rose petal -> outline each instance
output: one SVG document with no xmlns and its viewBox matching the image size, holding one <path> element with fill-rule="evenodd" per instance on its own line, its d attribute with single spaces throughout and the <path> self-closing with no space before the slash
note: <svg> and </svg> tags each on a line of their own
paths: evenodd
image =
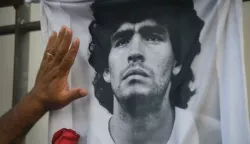
<svg viewBox="0 0 250 144">
<path fill-rule="evenodd" d="M 63 136 L 69 138 L 75 139 L 79 139 L 80 135 L 75 132 L 75 131 L 67 129 L 67 130 L 64 131 Z"/>
<path fill-rule="evenodd" d="M 59 138 L 63 133 L 65 129 L 66 128 L 64 128 L 60 130 L 55 133 L 54 134 L 52 140 L 52 144 L 53 144 L 58 140 L 56 139 L 60 139 Z"/>
<path fill-rule="evenodd" d="M 79 140 L 80 137 L 81 136 L 74 131 L 75 130 L 69 129 L 64 128 L 60 130 L 55 133 L 52 139 L 52 144 L 77 144 Z"/>
</svg>

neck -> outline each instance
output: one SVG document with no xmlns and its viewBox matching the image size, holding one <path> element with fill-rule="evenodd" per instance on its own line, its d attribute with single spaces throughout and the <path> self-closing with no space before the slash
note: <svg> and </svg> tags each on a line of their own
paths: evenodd
<svg viewBox="0 0 250 144">
<path fill-rule="evenodd" d="M 132 117 L 128 114 L 123 109 L 119 104 L 115 98 L 114 106 L 115 108 L 114 110 L 114 114 L 110 120 L 110 133 L 112 137 L 116 144 L 167 144 L 168 141 L 171 134 L 174 122 L 174 111 L 169 102 L 168 96 L 168 92 L 167 92 L 164 100 L 163 100 L 161 108 L 157 112 L 153 113 L 151 112 L 149 115 L 141 117 Z M 137 112 L 135 113 L 139 113 L 141 112 Z"/>
</svg>

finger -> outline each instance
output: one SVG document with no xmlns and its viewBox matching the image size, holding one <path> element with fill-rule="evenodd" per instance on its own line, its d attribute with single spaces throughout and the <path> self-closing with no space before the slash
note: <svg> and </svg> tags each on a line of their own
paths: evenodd
<svg viewBox="0 0 250 144">
<path fill-rule="evenodd" d="M 87 91 L 85 89 L 76 88 L 72 89 L 70 92 L 69 90 L 68 97 L 69 102 L 71 102 L 75 100 L 83 97 L 87 95 Z"/>
<path fill-rule="evenodd" d="M 57 32 L 53 31 L 55 32 L 52 32 L 52 33 L 47 44 L 45 52 L 49 52 L 48 51 L 50 48 L 55 42 L 57 38 Z"/>
<path fill-rule="evenodd" d="M 65 33 L 66 27 L 67 26 L 63 26 L 60 31 L 58 35 L 58 37 L 56 32 L 52 32 L 52 33 L 48 41 L 48 43 L 46 47 L 46 50 L 45 50 L 43 58 L 40 66 L 40 70 L 39 70 L 37 75 L 37 79 L 39 79 L 39 78 L 46 70 L 47 68 L 48 70 L 49 62 L 53 59 L 54 59 L 55 52 L 57 48 L 60 44 Z"/>
<path fill-rule="evenodd" d="M 70 49 L 69 49 L 67 53 L 63 59 L 60 65 L 60 69 L 62 69 L 62 73 L 64 70 L 64 72 L 68 72 L 72 66 L 74 62 L 79 49 L 80 41 L 77 37 L 72 44 Z"/>
<path fill-rule="evenodd" d="M 72 40 L 72 31 L 69 29 L 67 29 L 64 36 L 62 41 L 56 53 L 56 55 L 54 61 L 54 65 L 56 65 L 60 64 L 65 55 L 68 51 Z"/>
<path fill-rule="evenodd" d="M 88 91 L 85 89 L 80 89 L 80 94 L 81 96 L 85 96 L 88 95 Z"/>
<path fill-rule="evenodd" d="M 45 51 L 44 54 L 42 61 L 43 61 L 49 57 L 47 54 L 48 53 L 51 46 L 52 45 L 54 44 L 57 38 L 57 33 L 56 32 L 52 32 L 51 36 L 50 37 Z"/>
<path fill-rule="evenodd" d="M 61 43 L 63 39 L 66 32 L 67 27 L 66 26 L 62 26 L 62 27 L 57 37 L 56 38 L 56 39 L 53 44 L 50 45 L 47 51 L 49 53 L 53 55 L 55 55 L 57 50 Z"/>
<path fill-rule="evenodd" d="M 48 43 L 45 50 L 44 55 L 41 62 L 40 66 L 40 70 L 38 72 L 37 77 L 39 77 L 44 70 L 44 68 L 47 66 L 45 66 L 48 60 L 51 59 L 51 56 L 48 55 L 47 52 L 50 46 L 55 42 L 57 37 L 57 33 L 56 32 L 52 32 L 51 36 L 49 38 Z"/>
<path fill-rule="evenodd" d="M 47 48 L 45 52 L 45 59 L 43 63 L 45 65 L 47 65 L 54 59 L 56 51 L 60 44 L 64 35 L 65 35 L 65 32 L 67 27 L 65 26 L 63 26 L 60 31 L 57 37 L 57 34 L 54 39 L 54 35 L 51 41 L 50 43 L 49 41 Z"/>
</svg>

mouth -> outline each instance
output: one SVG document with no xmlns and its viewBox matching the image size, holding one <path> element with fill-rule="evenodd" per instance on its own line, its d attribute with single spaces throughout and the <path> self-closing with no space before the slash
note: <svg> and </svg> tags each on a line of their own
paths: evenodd
<svg viewBox="0 0 250 144">
<path fill-rule="evenodd" d="M 128 71 L 123 78 L 123 80 L 124 80 L 131 76 L 135 75 L 139 75 L 145 77 L 149 77 L 149 75 L 147 73 L 140 69 L 132 69 Z"/>
</svg>

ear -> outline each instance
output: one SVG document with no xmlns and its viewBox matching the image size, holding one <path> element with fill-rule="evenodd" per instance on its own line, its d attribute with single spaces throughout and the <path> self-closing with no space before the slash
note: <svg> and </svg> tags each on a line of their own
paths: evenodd
<svg viewBox="0 0 250 144">
<path fill-rule="evenodd" d="M 174 66 L 173 71 L 173 73 L 175 76 L 178 75 L 182 68 L 182 66 L 180 65 L 178 66 Z"/>
<path fill-rule="evenodd" d="M 103 77 L 105 81 L 105 82 L 110 83 L 111 82 L 110 77 L 110 71 L 108 69 L 105 69 L 104 73 L 103 71 Z"/>
</svg>

